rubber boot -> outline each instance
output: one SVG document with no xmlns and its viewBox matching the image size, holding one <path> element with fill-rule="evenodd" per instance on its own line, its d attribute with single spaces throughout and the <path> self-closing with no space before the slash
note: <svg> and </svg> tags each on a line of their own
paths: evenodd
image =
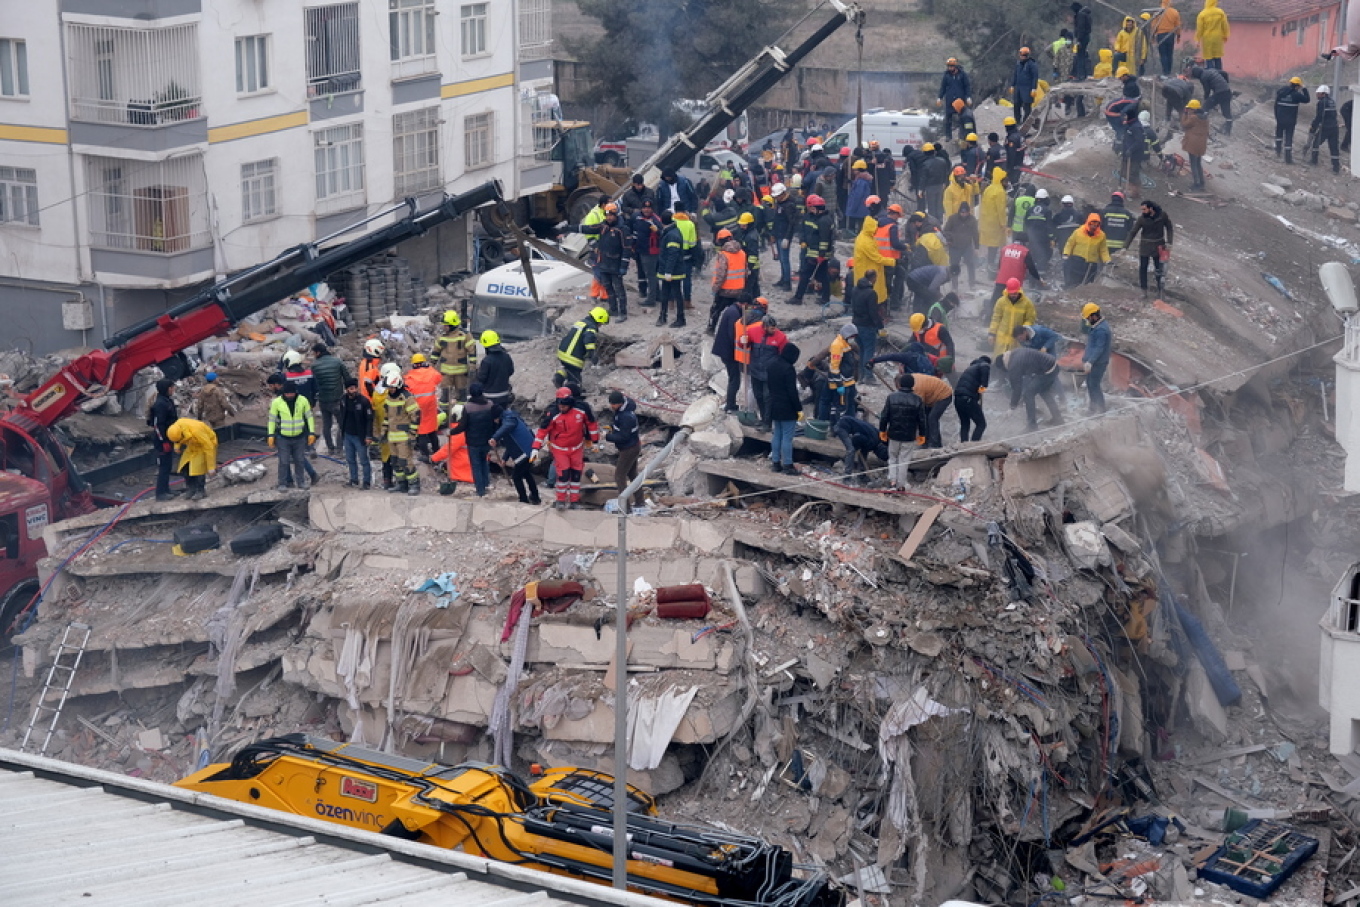
<svg viewBox="0 0 1360 907">
<path fill-rule="evenodd" d="M 1159 276 L 1157 278 L 1157 299 L 1164 299 L 1164 281 L 1163 277 Z"/>
<path fill-rule="evenodd" d="M 420 494 L 420 482 L 419 478 L 409 481 L 409 486 L 406 492 L 409 496 L 416 496 Z"/>
<path fill-rule="evenodd" d="M 387 489 L 389 493 L 394 493 L 399 494 L 408 492 L 408 484 L 405 479 L 401 479 L 394 482 L 392 486 Z"/>
</svg>

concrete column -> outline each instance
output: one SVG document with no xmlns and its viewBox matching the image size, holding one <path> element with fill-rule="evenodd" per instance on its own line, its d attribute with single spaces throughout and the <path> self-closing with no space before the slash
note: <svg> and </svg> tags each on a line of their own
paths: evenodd
<svg viewBox="0 0 1360 907">
<path fill-rule="evenodd" d="M 1346 327 L 1346 340 L 1341 351 L 1334 356 L 1336 383 L 1336 433 L 1337 441 L 1347 453 L 1344 482 L 1345 491 L 1360 492 L 1360 418 L 1357 414 L 1357 409 L 1360 405 L 1360 324 L 1352 323 Z"/>
</svg>

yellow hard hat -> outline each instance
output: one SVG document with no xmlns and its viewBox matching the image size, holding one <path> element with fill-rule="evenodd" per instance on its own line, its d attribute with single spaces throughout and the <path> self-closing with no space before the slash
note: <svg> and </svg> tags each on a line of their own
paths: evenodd
<svg viewBox="0 0 1360 907">
<path fill-rule="evenodd" d="M 1150 21 L 1151 17 L 1151 14 L 1145 12 L 1141 14 L 1140 18 L 1145 21 Z"/>
<path fill-rule="evenodd" d="M 927 142 L 922 144 L 921 149 L 922 152 L 933 152 L 935 149 L 934 143 Z"/>
<path fill-rule="evenodd" d="M 415 365 L 427 363 L 427 357 L 422 353 L 414 353 L 411 358 L 411 364 Z"/>
<path fill-rule="evenodd" d="M 1197 99 L 1191 99 L 1186 105 L 1186 109 L 1201 109 L 1202 106 L 1200 101 Z"/>
<path fill-rule="evenodd" d="M 914 313 L 909 320 L 909 324 L 912 331 L 919 331 L 925 326 L 926 320 L 926 316 L 922 313 Z"/>
<path fill-rule="evenodd" d="M 965 138 L 966 141 L 977 143 L 979 140 L 978 134 L 970 132 Z"/>
<path fill-rule="evenodd" d="M 481 334 L 480 341 L 484 347 L 488 347 L 496 345 L 501 342 L 499 335 L 496 331 L 488 329 Z"/>
<path fill-rule="evenodd" d="M 1087 302 L 1083 307 L 1081 311 L 1082 318 L 1088 318 L 1092 315 L 1097 314 L 1101 311 L 1099 306 L 1095 303 Z"/>
<path fill-rule="evenodd" d="M 443 315 L 443 321 L 445 325 L 457 327 L 461 325 L 461 320 L 457 311 L 451 310 L 446 310 Z"/>
<path fill-rule="evenodd" d="M 1014 117 L 1007 116 L 1003 121 L 1003 126 L 1013 126 L 1018 124 Z"/>
<path fill-rule="evenodd" d="M 1133 75 L 1127 66 L 1121 65 L 1118 69 L 1116 75 L 1117 78 Z"/>
<path fill-rule="evenodd" d="M 609 313 L 605 308 L 597 306 L 589 311 L 589 316 L 599 324 L 602 325 L 609 323 Z"/>
<path fill-rule="evenodd" d="M 852 165 L 852 170 L 867 170 L 868 166 L 864 160 L 856 160 Z"/>
<path fill-rule="evenodd" d="M 1290 84 L 1297 85 L 1303 85 L 1303 80 L 1297 76 L 1290 79 Z"/>
<path fill-rule="evenodd" d="M 755 217 L 749 212 L 743 212 L 738 219 L 738 224 L 753 224 L 755 221 Z"/>
</svg>

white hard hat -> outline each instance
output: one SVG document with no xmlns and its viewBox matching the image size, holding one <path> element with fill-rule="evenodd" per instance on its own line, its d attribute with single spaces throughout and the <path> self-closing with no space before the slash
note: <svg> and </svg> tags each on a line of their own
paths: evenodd
<svg viewBox="0 0 1360 907">
<path fill-rule="evenodd" d="M 1143 126 L 1148 126 L 1151 122 L 1151 113 L 1146 110 L 1139 112 L 1138 119 Z"/>
<path fill-rule="evenodd" d="M 1316 90 L 1316 94 L 1330 94 L 1330 88 L 1326 85 L 1319 85 Z"/>
<path fill-rule="evenodd" d="M 791 178 L 791 184 L 793 188 L 801 188 L 803 180 L 801 173 L 794 173 Z"/>
<path fill-rule="evenodd" d="M 782 182 L 777 182 L 772 185 L 771 190 L 771 196 L 777 198 L 782 197 L 788 190 Z"/>
<path fill-rule="evenodd" d="M 304 361 L 301 353 L 295 350 L 288 350 L 283 357 L 283 361 L 286 366 L 290 366 L 300 364 Z"/>
<path fill-rule="evenodd" d="M 1075 200 L 1073 196 L 1069 195 L 1064 195 L 1061 200 L 1061 203 L 1066 204 L 1074 204 Z"/>
<path fill-rule="evenodd" d="M 1036 201 L 1038 199 L 1047 199 L 1049 196 L 1048 190 L 1041 188 L 1035 194 Z"/>
<path fill-rule="evenodd" d="M 365 352 L 371 356 L 377 357 L 382 355 L 385 351 L 385 347 L 381 341 L 375 337 L 365 342 L 364 347 Z"/>
<path fill-rule="evenodd" d="M 735 197 L 735 191 L 732 189 L 728 189 L 724 191 L 722 198 L 724 203 L 731 203 Z"/>
<path fill-rule="evenodd" d="M 812 146 L 811 150 L 815 152 L 824 150 L 822 144 L 819 143 Z"/>
<path fill-rule="evenodd" d="M 400 378 L 401 374 L 400 366 L 396 363 L 392 362 L 388 362 L 381 366 L 379 370 L 380 377 L 385 381 L 394 376 Z"/>
</svg>

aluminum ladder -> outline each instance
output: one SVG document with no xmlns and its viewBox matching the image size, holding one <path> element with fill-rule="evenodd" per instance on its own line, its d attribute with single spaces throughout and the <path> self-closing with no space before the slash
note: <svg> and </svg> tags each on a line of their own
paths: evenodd
<svg viewBox="0 0 1360 907">
<path fill-rule="evenodd" d="M 38 755 L 46 755 L 62 710 L 67 699 L 77 670 L 91 634 L 91 628 L 85 624 L 73 622 L 66 627 L 44 685 L 36 703 L 19 750 L 27 752 L 30 741 L 44 711 L 52 714 Z M 60 695 L 55 705 L 47 704 L 54 689 L 59 689 Z"/>
</svg>

